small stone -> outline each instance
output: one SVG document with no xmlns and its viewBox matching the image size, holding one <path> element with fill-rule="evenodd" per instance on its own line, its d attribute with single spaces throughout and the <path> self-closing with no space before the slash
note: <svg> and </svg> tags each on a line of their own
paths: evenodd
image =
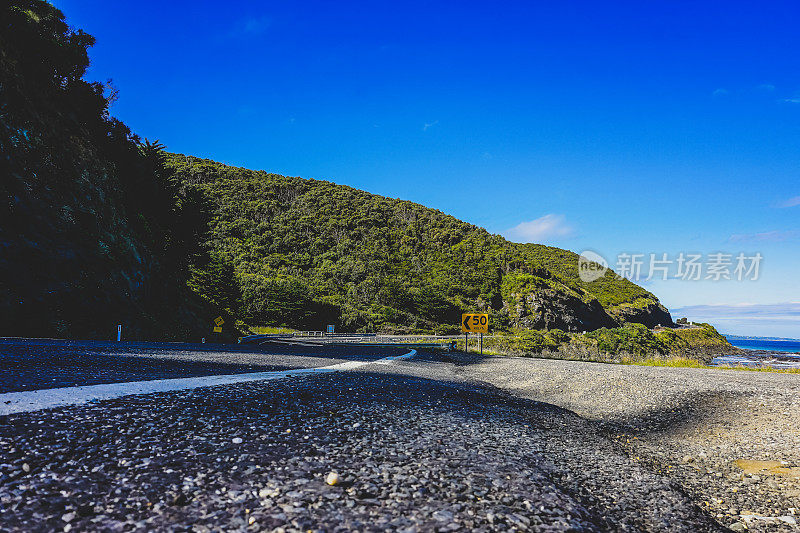
<svg viewBox="0 0 800 533">
<path fill-rule="evenodd" d="M 243 439 L 239 437 L 235 437 L 232 439 L 232 443 L 235 444 L 241 444 L 243 441 Z"/>
<path fill-rule="evenodd" d="M 253 516 L 250 516 L 248 520 L 248 524 L 251 525 L 255 524 L 256 520 L 257 519 Z"/>
<path fill-rule="evenodd" d="M 27 473 L 30 472 L 31 469 L 29 464 L 27 463 L 23 463 L 22 467 L 23 471 Z"/>
<path fill-rule="evenodd" d="M 259 498 L 264 499 L 272 497 L 277 496 L 279 490 L 275 489 L 273 489 L 263 488 L 259 490 L 258 495 Z"/>
<path fill-rule="evenodd" d="M 61 518 L 64 522 L 68 523 L 72 521 L 76 518 L 76 513 L 72 512 L 64 514 Z"/>
<path fill-rule="evenodd" d="M 691 463 L 694 461 L 694 457 L 693 457 L 689 455 L 685 455 L 683 458 L 683 462 L 689 464 L 687 463 Z"/>
<path fill-rule="evenodd" d="M 783 516 L 780 516 L 779 519 L 780 521 L 790 525 L 797 525 L 797 521 L 794 517 L 787 515 Z"/>
<path fill-rule="evenodd" d="M 739 533 L 746 531 L 747 528 L 743 522 L 736 522 L 728 526 L 730 530 Z"/>
<path fill-rule="evenodd" d="M 334 472 L 331 472 L 326 476 L 325 481 L 328 485 L 333 486 L 337 485 L 340 483 L 340 479 L 338 473 Z"/>
<path fill-rule="evenodd" d="M 443 522 L 451 522 L 454 516 L 452 512 L 444 510 L 438 510 L 431 515 L 435 520 Z"/>
</svg>

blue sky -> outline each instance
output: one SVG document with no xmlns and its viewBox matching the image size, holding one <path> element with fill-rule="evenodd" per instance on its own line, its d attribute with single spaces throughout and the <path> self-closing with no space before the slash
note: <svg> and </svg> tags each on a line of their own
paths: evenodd
<svg viewBox="0 0 800 533">
<path fill-rule="evenodd" d="M 323 179 L 425 204 L 519 241 L 543 242 L 579 252 L 589 248 L 606 257 L 613 268 L 621 252 L 676 256 L 681 252 L 763 254 L 758 281 L 661 281 L 643 282 L 669 307 L 704 321 L 748 310 L 737 322 L 716 321 L 723 332 L 800 337 L 800 286 L 796 274 L 800 256 L 800 7 L 793 3 L 711 2 L 510 2 L 503 5 L 430 2 L 377 3 L 243 2 L 108 2 L 56 0 L 71 24 L 96 36 L 89 79 L 113 79 L 121 95 L 111 111 L 143 137 L 161 140 L 169 149 L 251 168 Z"/>
</svg>

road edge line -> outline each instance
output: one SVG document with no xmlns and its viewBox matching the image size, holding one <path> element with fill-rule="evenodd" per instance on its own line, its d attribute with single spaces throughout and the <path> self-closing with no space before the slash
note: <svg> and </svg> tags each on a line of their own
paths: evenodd
<svg viewBox="0 0 800 533">
<path fill-rule="evenodd" d="M 387 365 L 397 361 L 410 358 L 418 353 L 413 349 L 406 353 L 398 356 L 392 356 L 372 361 L 349 361 L 328 366 L 241 374 L 216 375 L 90 385 L 12 392 L 0 394 L 0 416 L 71 406 L 82 405 L 99 401 L 138 395 L 189 390 L 200 388 L 257 381 L 265 381 L 330 373 L 351 371 L 373 364 Z"/>
</svg>

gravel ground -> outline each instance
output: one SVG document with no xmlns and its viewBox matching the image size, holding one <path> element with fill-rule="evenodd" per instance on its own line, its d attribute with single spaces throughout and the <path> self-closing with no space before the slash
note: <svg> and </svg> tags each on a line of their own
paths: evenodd
<svg viewBox="0 0 800 533">
<path fill-rule="evenodd" d="M 722 523 L 735 530 L 770 531 L 797 531 L 800 511 L 800 375 L 720 370 L 613 365 L 567 361 L 497 357 L 485 358 L 460 354 L 451 356 L 459 376 L 492 384 L 517 396 L 549 403 L 571 410 L 586 419 L 597 422 L 603 433 L 625 447 L 632 458 L 673 480 Z"/>
<path fill-rule="evenodd" d="M 718 531 L 722 529 L 666 477 L 651 472 L 646 465 L 631 460 L 622 446 L 598 433 L 596 424 L 563 409 L 518 398 L 486 386 L 413 377 L 405 374 L 441 373 L 454 365 L 423 359 L 417 362 L 369 366 L 370 373 L 346 373 L 272 382 L 251 383 L 105 401 L 98 404 L 0 417 L 0 527 L 4 530 L 114 530 L 118 531 L 191 530 L 380 531 L 388 529 L 412 531 L 499 530 L 575 531 Z M 336 472 L 341 481 L 332 487 L 324 482 L 329 473 Z"/>
<path fill-rule="evenodd" d="M 364 367 L 368 372 L 353 372 L 131 397 L 77 407 L 0 417 L 0 530 L 347 530 L 585 530 L 720 531 L 718 522 L 738 531 L 794 531 L 800 502 L 800 376 L 785 374 L 611 365 L 566 361 L 424 353 L 410 360 Z M 30 364 L 31 383 L 45 383 L 49 373 L 63 374 L 61 359 L 99 352 L 91 357 L 124 357 L 150 372 L 149 364 L 243 365 L 247 370 L 315 366 L 394 355 L 368 347 L 287 347 L 266 349 L 201 345 L 62 345 L 50 342 L 38 348 L 57 355 Z M 74 381 L 90 379 L 97 365 L 73 365 Z M 323 481 L 330 472 L 338 472 L 342 482 L 332 487 Z M 108 376 L 128 375 L 125 366 Z"/>
<path fill-rule="evenodd" d="M 31 339 L 0 339 L 0 393 L 86 385 L 226 374 L 233 374 L 325 366 L 351 360 L 371 360 L 403 352 L 403 348 L 347 347 L 315 347 L 280 344 L 266 344 L 258 346 L 173 343 L 146 343 L 75 341 L 68 342 Z"/>
</svg>

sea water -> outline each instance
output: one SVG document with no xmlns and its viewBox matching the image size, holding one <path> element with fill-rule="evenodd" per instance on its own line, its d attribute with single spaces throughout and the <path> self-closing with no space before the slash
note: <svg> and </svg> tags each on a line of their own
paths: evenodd
<svg viewBox="0 0 800 533">
<path fill-rule="evenodd" d="M 732 337 L 728 339 L 731 344 L 739 348 L 755 350 L 763 350 L 781 352 L 785 352 L 800 353 L 800 340 L 796 339 L 769 340 L 763 339 L 753 339 Z"/>
<path fill-rule="evenodd" d="M 782 369 L 800 369 L 800 339 L 782 339 L 781 340 L 740 338 L 733 337 L 728 339 L 733 346 L 747 350 L 753 350 L 752 354 L 723 355 L 714 358 L 710 364 L 714 365 L 765 366 Z"/>
</svg>

